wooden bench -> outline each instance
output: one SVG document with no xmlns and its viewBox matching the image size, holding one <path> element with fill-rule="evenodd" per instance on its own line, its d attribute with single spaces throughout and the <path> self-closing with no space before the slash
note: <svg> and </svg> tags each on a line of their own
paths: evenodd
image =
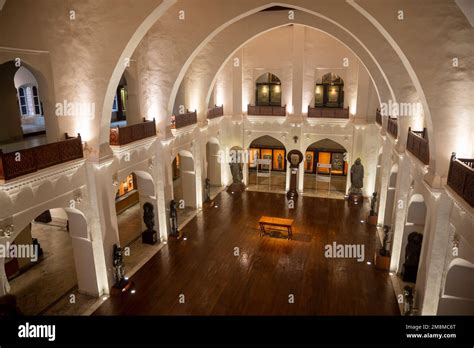
<svg viewBox="0 0 474 348">
<path fill-rule="evenodd" d="M 286 230 L 288 234 L 288 239 L 292 239 L 292 227 L 294 220 L 292 219 L 277 218 L 275 217 L 262 216 L 259 221 L 260 231 L 260 236 L 264 235 L 266 232 L 265 228 L 267 225 L 268 229 L 269 229 L 278 230 L 276 231 Z"/>
</svg>

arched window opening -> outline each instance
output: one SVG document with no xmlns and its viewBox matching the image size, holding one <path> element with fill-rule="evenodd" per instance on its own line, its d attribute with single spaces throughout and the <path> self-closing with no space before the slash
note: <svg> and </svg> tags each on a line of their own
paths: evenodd
<svg viewBox="0 0 474 348">
<path fill-rule="evenodd" d="M 256 106 L 281 106 L 281 82 L 279 78 L 271 73 L 267 73 L 260 76 L 256 81 Z"/>
<path fill-rule="evenodd" d="M 123 75 L 117 88 L 116 93 L 114 97 L 112 108 L 111 123 L 111 127 L 122 126 L 127 126 L 127 108 L 128 92 L 127 81 Z"/>
<path fill-rule="evenodd" d="M 315 94 L 315 107 L 327 107 L 344 108 L 344 82 L 342 78 L 337 75 L 333 73 L 328 73 L 322 76 L 321 83 L 316 83 Z"/>
</svg>

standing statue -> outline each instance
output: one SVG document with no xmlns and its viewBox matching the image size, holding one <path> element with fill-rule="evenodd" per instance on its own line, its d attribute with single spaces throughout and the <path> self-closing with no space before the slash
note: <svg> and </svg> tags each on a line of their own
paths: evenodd
<svg viewBox="0 0 474 348">
<path fill-rule="evenodd" d="M 122 284 L 125 280 L 125 271 L 123 259 L 123 252 L 121 247 L 116 244 L 114 244 L 113 249 L 113 263 L 115 270 L 115 278 L 117 287 L 122 287 Z"/>
<path fill-rule="evenodd" d="M 361 159 L 357 158 L 355 162 L 351 167 L 350 171 L 351 177 L 351 181 L 350 194 L 357 195 L 361 195 L 362 193 L 363 182 L 364 174 L 364 168 L 362 164 L 361 163 Z"/>
<path fill-rule="evenodd" d="M 405 261 L 403 265 L 403 281 L 411 282 L 415 283 L 416 281 L 419 262 L 421 251 L 423 236 L 421 233 L 413 232 L 408 235 L 408 242 L 405 249 Z"/>
<path fill-rule="evenodd" d="M 231 172 L 233 179 L 233 183 L 236 184 L 241 184 L 243 179 L 242 168 L 241 164 L 236 162 L 231 162 L 230 164 L 229 162 Z"/>
<path fill-rule="evenodd" d="M 308 171 L 312 171 L 312 158 L 311 154 L 308 153 L 306 156 L 306 170 Z"/>
<path fill-rule="evenodd" d="M 143 206 L 143 220 L 146 226 L 147 226 L 147 230 L 142 233 L 142 242 L 148 244 L 155 244 L 157 240 L 157 234 L 154 230 L 155 221 L 154 220 L 155 216 L 154 215 L 154 208 L 152 204 L 148 202 L 146 202 Z"/>
<path fill-rule="evenodd" d="M 278 169 L 282 169 L 283 167 L 283 159 L 281 154 L 279 154 L 277 158 L 278 168 Z"/>
<path fill-rule="evenodd" d="M 171 200 L 170 205 L 170 216 L 171 236 L 176 237 L 178 237 L 178 229 L 177 210 L 177 203 L 174 201 L 176 200 Z"/>
<path fill-rule="evenodd" d="M 370 216 L 374 216 L 376 215 L 375 210 L 377 199 L 377 192 L 373 192 L 372 198 L 371 199 L 371 203 Z"/>
<path fill-rule="evenodd" d="M 211 200 L 210 195 L 210 191 L 211 187 L 210 180 L 211 179 L 207 178 L 205 180 L 205 197 L 206 197 L 205 201 L 209 201 Z"/>
</svg>

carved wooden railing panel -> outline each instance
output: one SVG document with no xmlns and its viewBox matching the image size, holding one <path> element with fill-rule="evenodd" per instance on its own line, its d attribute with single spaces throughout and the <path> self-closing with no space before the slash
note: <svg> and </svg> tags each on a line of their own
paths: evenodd
<svg viewBox="0 0 474 348">
<path fill-rule="evenodd" d="M 348 119 L 349 117 L 349 109 L 347 108 L 336 108 L 318 107 L 314 108 L 310 106 L 308 106 L 308 117 L 311 118 L 331 118 Z"/>
<path fill-rule="evenodd" d="M 172 116 L 171 128 L 174 129 L 178 129 L 195 124 L 197 124 L 197 111 L 191 112 L 187 111 L 186 113 L 175 115 Z"/>
<path fill-rule="evenodd" d="M 379 108 L 378 110 L 377 108 L 376 113 L 376 121 L 381 127 L 383 123 L 382 122 L 382 116 Z"/>
<path fill-rule="evenodd" d="M 286 105 L 281 107 L 282 106 L 256 106 L 248 105 L 248 109 L 247 111 L 248 115 L 263 116 L 286 116 Z"/>
<path fill-rule="evenodd" d="M 426 127 L 423 131 L 412 131 L 410 126 L 408 131 L 407 144 L 407 150 L 408 150 L 423 163 L 427 165 L 429 164 L 429 156 L 430 158 L 429 147 L 428 136 L 426 131 Z"/>
<path fill-rule="evenodd" d="M 456 159 L 455 153 L 451 158 L 448 176 L 447 184 L 460 196 L 472 207 L 474 207 L 474 159 Z"/>
<path fill-rule="evenodd" d="M 392 135 L 395 138 L 399 137 L 398 136 L 398 122 L 396 118 L 392 118 L 390 117 L 388 118 L 387 129 L 388 133 Z"/>
<path fill-rule="evenodd" d="M 7 153 L 3 153 L 0 149 L 0 179 L 9 180 L 44 169 L 49 167 L 67 162 L 76 159 L 83 158 L 82 140 L 79 134 L 77 138 L 71 138 L 66 135 L 66 140 L 18 151 Z"/>
<path fill-rule="evenodd" d="M 209 109 L 207 113 L 207 117 L 208 119 L 212 119 L 223 116 L 224 114 L 223 104 L 222 106 L 217 106 L 217 105 L 213 108 Z"/>
<path fill-rule="evenodd" d="M 151 121 L 146 121 L 144 118 L 142 123 L 137 124 L 124 127 L 116 127 L 110 129 L 110 145 L 114 145 L 119 146 L 128 144 L 132 142 L 147 138 L 148 137 L 156 136 L 155 118 Z"/>
</svg>

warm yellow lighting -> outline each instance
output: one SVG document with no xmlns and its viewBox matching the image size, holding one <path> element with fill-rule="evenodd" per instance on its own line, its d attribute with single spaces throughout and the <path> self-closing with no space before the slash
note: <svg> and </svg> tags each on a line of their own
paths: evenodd
<svg viewBox="0 0 474 348">
<path fill-rule="evenodd" d="M 261 91 L 263 95 L 267 95 L 268 93 L 268 86 L 264 85 L 261 90 Z"/>
<path fill-rule="evenodd" d="M 317 95 L 321 94 L 321 91 L 320 86 L 317 86 L 316 89 L 316 94 L 319 94 Z"/>
<path fill-rule="evenodd" d="M 274 88 L 275 93 L 280 93 L 280 89 L 281 90 L 279 85 L 276 85 Z"/>
</svg>

